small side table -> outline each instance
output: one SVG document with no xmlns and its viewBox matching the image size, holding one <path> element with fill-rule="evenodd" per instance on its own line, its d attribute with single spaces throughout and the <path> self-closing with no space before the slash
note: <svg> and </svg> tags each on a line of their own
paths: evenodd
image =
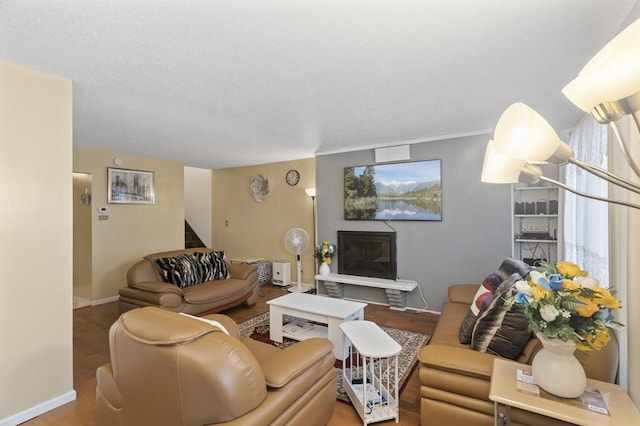
<svg viewBox="0 0 640 426">
<path fill-rule="evenodd" d="M 494 422 L 496 426 L 500 424 L 500 406 L 504 406 L 504 416 L 505 424 L 510 424 L 510 408 L 513 407 L 582 426 L 601 426 L 640 425 L 640 413 L 624 390 L 618 385 L 591 379 L 587 379 L 587 385 L 599 390 L 607 406 L 610 415 L 602 414 L 572 405 L 566 402 L 549 399 L 518 390 L 517 370 L 520 369 L 530 374 L 531 366 L 503 359 L 495 359 L 491 378 L 489 398 L 494 402 Z"/>
<path fill-rule="evenodd" d="M 346 367 L 346 359 L 343 370 L 343 386 L 365 426 L 370 423 L 393 419 L 398 423 L 399 419 L 398 376 L 398 355 L 403 348 L 396 342 L 376 324 L 370 321 L 357 320 L 342 323 L 340 327 L 345 335 L 345 347 L 349 347 L 349 354 L 348 359 L 350 368 Z"/>
</svg>

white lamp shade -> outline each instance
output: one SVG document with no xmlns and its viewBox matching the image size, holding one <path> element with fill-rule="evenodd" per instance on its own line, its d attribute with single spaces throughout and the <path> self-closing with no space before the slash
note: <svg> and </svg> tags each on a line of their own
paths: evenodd
<svg viewBox="0 0 640 426">
<path fill-rule="evenodd" d="M 584 111 L 589 112 L 599 104 L 621 100 L 640 92 L 640 20 L 637 20 L 616 36 L 589 61 L 574 80 L 564 87 L 562 91 L 569 100 Z"/>
<path fill-rule="evenodd" d="M 495 148 L 495 142 L 491 140 L 487 143 L 481 178 L 481 182 L 492 183 L 517 183 L 520 174 L 525 164 L 524 160 L 513 158 L 500 153 Z"/>
<path fill-rule="evenodd" d="M 308 196 L 313 198 L 314 197 L 316 196 L 316 191 L 315 187 L 311 187 L 313 188 L 306 188 L 305 191 Z"/>
<path fill-rule="evenodd" d="M 564 143 L 545 119 L 524 103 L 515 103 L 508 107 L 499 119 L 494 133 L 495 149 L 506 156 L 517 158 L 531 162 L 543 162 L 550 159 Z"/>
</svg>

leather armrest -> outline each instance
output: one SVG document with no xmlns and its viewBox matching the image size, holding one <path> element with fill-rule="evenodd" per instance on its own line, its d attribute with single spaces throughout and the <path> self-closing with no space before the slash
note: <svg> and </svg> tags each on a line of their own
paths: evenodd
<svg viewBox="0 0 640 426">
<path fill-rule="evenodd" d="M 427 345 L 418 352 L 418 359 L 425 367 L 442 370 L 464 376 L 474 377 L 489 380 L 492 374 L 493 362 L 496 357 L 493 355 L 472 350 L 466 347 L 456 347 L 441 345 Z"/>
<path fill-rule="evenodd" d="M 238 326 L 236 322 L 226 315 L 220 314 L 212 314 L 201 317 L 206 319 L 216 321 L 223 325 L 230 335 L 236 338 L 240 338 L 240 334 Z"/>
<path fill-rule="evenodd" d="M 114 378 L 111 364 L 107 364 L 98 368 L 96 374 L 98 388 L 101 390 L 102 394 L 113 407 L 117 409 L 121 409 L 123 404 L 122 396 Z"/>
<path fill-rule="evenodd" d="M 457 284 L 451 285 L 448 289 L 448 301 L 456 303 L 462 303 L 468 305 L 472 303 L 480 284 Z"/>
<path fill-rule="evenodd" d="M 131 287 L 141 290 L 147 291 L 155 293 L 174 293 L 182 296 L 183 294 L 181 289 L 175 285 L 163 282 L 148 281 L 146 282 L 139 282 L 131 285 Z"/>
<path fill-rule="evenodd" d="M 248 280 L 251 274 L 257 270 L 256 266 L 245 264 L 230 263 L 228 265 L 229 271 L 231 278 L 239 279 L 244 280 Z"/>
<path fill-rule="evenodd" d="M 264 362 L 262 367 L 267 385 L 274 388 L 281 388 L 302 374 L 330 353 L 333 357 L 333 346 L 331 342 L 326 339 L 318 338 L 311 338 L 295 344 L 286 348 Z"/>
</svg>

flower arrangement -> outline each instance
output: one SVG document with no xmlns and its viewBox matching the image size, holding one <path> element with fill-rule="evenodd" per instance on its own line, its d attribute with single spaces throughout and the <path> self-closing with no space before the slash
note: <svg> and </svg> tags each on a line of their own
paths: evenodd
<svg viewBox="0 0 640 426">
<path fill-rule="evenodd" d="M 599 350 L 610 341 L 609 328 L 621 329 L 623 325 L 613 320 L 612 309 L 620 308 L 620 301 L 607 289 L 600 287 L 598 280 L 588 276 L 588 273 L 575 264 L 565 261 L 557 264 L 543 262 L 538 269 L 529 272 L 529 281 L 520 281 L 516 282 L 517 295 L 507 298 L 506 302 L 522 309 L 528 321 L 530 331 L 541 333 L 548 338 L 557 338 L 565 341 L 574 340 L 579 350 Z"/>
<path fill-rule="evenodd" d="M 329 265 L 330 265 L 332 261 L 332 257 L 336 254 L 336 245 L 328 241 L 324 241 L 316 246 L 314 252 L 314 257 L 320 261 Z"/>
</svg>

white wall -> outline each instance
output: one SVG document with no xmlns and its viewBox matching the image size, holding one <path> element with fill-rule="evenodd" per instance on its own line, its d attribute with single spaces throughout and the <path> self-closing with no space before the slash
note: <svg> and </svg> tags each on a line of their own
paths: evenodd
<svg viewBox="0 0 640 426">
<path fill-rule="evenodd" d="M 0 62 L 0 197 L 0 257 L 2 261 L 2 291 L 0 316 L 0 425 L 13 425 L 74 399 L 72 348 L 72 85 L 70 81 L 5 62 Z"/>
<path fill-rule="evenodd" d="M 184 167 L 184 184 L 185 218 L 186 220 L 206 246 L 212 248 L 212 170 L 189 167 Z"/>
</svg>

